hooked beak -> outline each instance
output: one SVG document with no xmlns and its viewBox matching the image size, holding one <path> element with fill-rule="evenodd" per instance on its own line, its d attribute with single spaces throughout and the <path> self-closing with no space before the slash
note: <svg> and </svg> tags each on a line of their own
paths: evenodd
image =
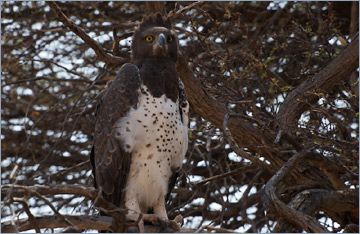
<svg viewBox="0 0 360 234">
<path fill-rule="evenodd" d="M 158 44 L 162 47 L 165 46 L 166 42 L 166 39 L 163 33 L 162 32 L 159 36 Z"/>
</svg>

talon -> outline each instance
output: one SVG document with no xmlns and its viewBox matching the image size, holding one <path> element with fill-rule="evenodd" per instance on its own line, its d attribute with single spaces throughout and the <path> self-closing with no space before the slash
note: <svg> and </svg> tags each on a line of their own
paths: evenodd
<svg viewBox="0 0 360 234">
<path fill-rule="evenodd" d="M 182 214 L 181 216 L 180 214 L 176 216 L 173 221 L 174 221 L 178 224 L 179 224 L 180 227 L 183 226 L 184 222 L 184 220 L 182 216 Z"/>
<path fill-rule="evenodd" d="M 174 220 L 168 220 L 168 223 L 169 227 L 170 227 L 176 231 L 179 231 L 180 229 L 180 225 Z"/>
</svg>

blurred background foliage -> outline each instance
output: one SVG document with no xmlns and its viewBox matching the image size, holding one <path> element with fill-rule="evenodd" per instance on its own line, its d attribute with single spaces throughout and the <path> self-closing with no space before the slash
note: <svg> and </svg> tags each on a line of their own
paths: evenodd
<svg viewBox="0 0 360 234">
<path fill-rule="evenodd" d="M 76 184 L 92 186 L 91 167 L 89 161 L 89 152 L 92 146 L 94 123 L 94 108 L 103 94 L 108 81 L 112 80 L 118 68 L 108 68 L 82 40 L 57 20 L 50 8 L 43 2 L 2 1 L 1 20 L 1 67 L 1 184 L 35 185 Z M 265 130 L 276 137 L 277 129 L 275 119 L 281 104 L 291 91 L 318 73 L 344 49 L 358 30 L 358 12 L 350 13 L 359 7 L 356 2 L 206 2 L 173 18 L 173 24 L 179 38 L 181 51 L 202 87 L 214 98 L 261 131 Z M 264 185 L 275 172 L 265 168 L 235 154 L 220 130 L 191 109 L 190 140 L 189 149 L 180 178 L 167 205 L 170 219 L 180 213 L 185 219 L 185 226 L 196 229 L 205 224 L 243 232 L 268 232 L 275 229 L 277 218 L 266 212 L 261 201 L 261 196 Z M 336 85 L 335 91 L 317 93 L 319 101 L 302 114 L 299 120 L 289 127 L 296 135 L 301 144 L 310 146 L 323 156 L 347 170 L 340 175 L 346 189 L 358 189 L 358 135 L 359 112 L 358 72 L 356 70 L 349 79 Z M 108 52 L 112 54 L 113 32 L 114 27 L 119 36 L 131 33 L 147 12 L 145 2 L 57 2 L 62 11 Z M 96 213 L 88 199 L 74 195 L 57 195 L 47 197 L 61 213 L 92 215 Z M 358 219 L 348 212 L 332 215 L 320 210 L 312 215 L 331 232 L 341 232 L 349 224 L 358 225 Z M 305 186 L 308 181 L 300 176 L 297 180 L 282 184 L 281 198 L 288 203 L 297 194 L 309 188 L 334 189 L 326 178 L 314 185 Z M 2 193 L 2 221 L 11 219 L 11 211 L 17 217 L 27 217 L 22 204 L 9 200 L 3 200 L 10 194 Z M 239 145 L 246 153 L 270 165 L 276 171 L 282 163 L 273 158 L 268 158 L 246 145 Z M 29 198 L 28 205 L 35 216 L 53 213 L 41 199 Z M 119 56 L 129 58 L 131 38 L 124 36 L 120 42 Z M 165 2 L 166 12 L 175 12 L 193 2 Z M 291 154 L 294 150 L 290 144 L 279 144 L 277 151 Z M 200 182 L 207 178 L 236 170 L 241 170 L 208 182 Z"/>
</svg>

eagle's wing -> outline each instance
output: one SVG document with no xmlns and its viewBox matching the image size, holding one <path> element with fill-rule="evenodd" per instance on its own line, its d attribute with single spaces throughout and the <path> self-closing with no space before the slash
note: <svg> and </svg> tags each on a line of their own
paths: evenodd
<svg viewBox="0 0 360 234">
<path fill-rule="evenodd" d="M 114 124 L 129 111 L 132 107 L 136 108 L 139 94 L 138 91 L 141 84 L 141 80 L 138 67 L 133 64 L 127 63 L 122 66 L 99 104 L 97 109 L 96 118 L 94 138 L 94 143 L 91 161 L 93 165 L 93 169 L 95 181 L 95 185 L 103 190 L 103 195 L 106 200 L 118 206 L 120 206 L 125 194 L 124 190 L 125 188 L 131 160 L 131 152 L 126 152 L 122 143 L 115 135 L 117 132 Z"/>
</svg>

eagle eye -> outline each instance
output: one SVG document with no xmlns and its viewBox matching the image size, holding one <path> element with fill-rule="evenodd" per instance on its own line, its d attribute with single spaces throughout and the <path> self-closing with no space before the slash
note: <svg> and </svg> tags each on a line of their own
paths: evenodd
<svg viewBox="0 0 360 234">
<path fill-rule="evenodd" d="M 168 42 L 172 42 L 174 40 L 173 36 L 168 36 L 167 40 Z"/>
<path fill-rule="evenodd" d="M 154 38 L 150 35 L 149 35 L 145 37 L 145 39 L 147 42 L 151 42 L 153 39 Z"/>
</svg>

